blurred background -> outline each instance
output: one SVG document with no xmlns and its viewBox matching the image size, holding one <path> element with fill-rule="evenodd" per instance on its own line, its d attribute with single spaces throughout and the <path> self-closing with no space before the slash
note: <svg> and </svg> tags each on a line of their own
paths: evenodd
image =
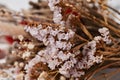
<svg viewBox="0 0 120 80">
<path fill-rule="evenodd" d="M 29 1 L 37 2 L 39 0 L 0 0 L 0 4 L 4 5 L 13 10 L 20 11 L 22 9 L 26 9 L 30 8 L 30 7 L 29 3 L 28 5 Z M 114 8 L 118 9 L 120 12 L 120 0 L 108 0 L 108 4 Z M 47 0 L 43 0 L 45 1 Z"/>
<path fill-rule="evenodd" d="M 0 4 L 4 5 L 9 8 L 16 11 L 20 11 L 22 9 L 27 9 L 31 6 L 28 4 L 29 2 L 30 1 L 38 2 L 36 1 L 38 0 L 0 0 Z"/>
</svg>

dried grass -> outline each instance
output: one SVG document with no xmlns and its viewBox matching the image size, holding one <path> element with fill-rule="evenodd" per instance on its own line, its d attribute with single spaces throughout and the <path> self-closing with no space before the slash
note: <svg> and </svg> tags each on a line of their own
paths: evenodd
<svg viewBox="0 0 120 80">
<path fill-rule="evenodd" d="M 71 25 L 75 27 L 71 27 L 71 29 L 77 28 L 76 29 L 76 37 L 78 38 L 79 42 L 76 46 L 71 49 L 76 50 L 78 50 L 82 48 L 84 44 L 85 44 L 91 40 L 92 40 L 94 36 L 98 35 L 97 29 L 98 29 L 101 27 L 105 27 L 109 29 L 111 33 L 111 36 L 110 34 L 112 41 L 113 41 L 111 45 L 104 45 L 104 44 L 99 46 L 100 48 L 97 52 L 98 55 L 103 55 L 103 62 L 99 64 L 94 64 L 90 69 L 86 70 L 86 74 L 79 79 L 81 80 L 100 80 L 104 78 L 102 77 L 106 75 L 96 76 L 94 76 L 94 75 L 102 70 L 109 68 L 118 68 L 118 69 L 110 73 L 105 74 L 107 75 L 107 79 L 105 80 L 109 80 L 111 76 L 116 75 L 114 74 L 120 73 L 119 66 L 120 68 L 120 41 L 120 24 L 116 22 L 109 16 L 107 14 L 112 14 L 114 17 L 114 14 L 113 13 L 109 11 L 109 9 L 116 13 L 120 15 L 120 12 L 105 4 L 107 3 L 103 2 L 107 0 L 98 0 L 99 5 L 98 9 L 96 6 L 92 7 L 89 7 L 88 4 L 93 4 L 93 6 L 96 2 L 96 0 L 91 0 L 91 3 L 90 3 L 85 0 L 71 0 L 71 3 L 69 0 L 65 2 L 64 1 L 57 5 L 60 6 L 64 7 L 63 11 L 64 14 L 65 11 L 64 9 L 71 9 L 78 14 L 72 19 L 71 20 Z M 22 16 L 22 19 L 28 21 L 28 23 L 31 22 L 50 22 L 50 24 L 53 24 L 51 17 L 52 16 L 50 11 L 47 6 L 46 8 L 46 3 L 39 2 L 37 3 L 30 2 L 30 4 L 34 7 L 28 11 L 23 11 L 24 16 Z M 21 34 L 25 36 L 29 35 L 25 33 L 23 29 L 22 25 L 17 22 L 13 22 L 11 23 L 7 16 L 4 17 L 8 19 L 7 22 L 3 20 L 0 20 L 0 32 L 4 32 L 10 35 L 17 35 Z M 64 15 L 63 13 L 64 18 L 66 18 L 68 17 L 65 13 Z M 103 14 L 104 11 L 108 11 L 108 13 L 106 14 Z M 41 9 L 42 6 L 45 5 L 45 9 Z M 17 15 L 19 16 L 21 20 L 21 16 Z M 72 5 L 75 4 L 77 5 Z M 117 19 L 116 16 L 115 18 Z M 57 73 L 55 76 L 56 77 Z M 99 9 L 99 13 L 98 11 Z M 65 20 L 67 19 L 63 19 Z M 73 1 L 75 2 L 72 2 Z M 44 16 L 46 17 L 43 17 Z"/>
</svg>

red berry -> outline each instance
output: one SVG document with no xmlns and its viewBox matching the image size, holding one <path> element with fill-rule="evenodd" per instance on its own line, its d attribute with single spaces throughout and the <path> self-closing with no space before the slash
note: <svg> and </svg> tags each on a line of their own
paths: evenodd
<svg viewBox="0 0 120 80">
<path fill-rule="evenodd" d="M 65 14 L 70 14 L 72 11 L 72 9 L 68 8 L 65 12 Z"/>
<path fill-rule="evenodd" d="M 28 22 L 23 20 L 23 21 L 20 22 L 21 25 L 27 25 L 28 23 Z"/>
<path fill-rule="evenodd" d="M 10 36 L 5 36 L 5 38 L 11 45 L 14 41 L 13 38 Z"/>
<path fill-rule="evenodd" d="M 73 15 L 78 16 L 78 13 L 76 12 L 72 12 Z"/>
</svg>

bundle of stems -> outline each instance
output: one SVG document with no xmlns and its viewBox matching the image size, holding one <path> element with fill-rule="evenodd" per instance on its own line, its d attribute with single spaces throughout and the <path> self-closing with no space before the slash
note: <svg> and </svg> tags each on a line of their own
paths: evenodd
<svg viewBox="0 0 120 80">
<path fill-rule="evenodd" d="M 116 20 L 114 19 L 120 20 L 116 15 L 116 14 L 120 15 L 120 12 L 113 8 L 107 4 L 107 0 L 61 0 L 61 2 L 55 5 L 61 7 L 61 13 L 63 17 L 62 20 L 66 22 L 69 20 L 69 24 L 66 23 L 67 27 L 68 28 L 74 31 L 78 39 L 75 44 L 75 46 L 71 49 L 76 50 L 82 50 L 85 43 L 89 42 L 94 39 L 95 36 L 99 35 L 98 30 L 99 28 L 104 27 L 108 28 L 110 31 L 110 38 L 112 41 L 112 43 L 108 45 L 106 45 L 102 42 L 98 47 L 100 48 L 96 51 L 96 55 L 103 55 L 103 58 L 101 63 L 97 64 L 95 64 L 87 70 L 85 70 L 85 75 L 82 76 L 78 79 L 81 80 L 101 80 L 105 78 L 108 80 L 113 76 L 116 74 L 120 73 L 120 24 L 116 22 Z M 0 12 L 1 12 L 0 17 L 1 17 L 0 21 L 5 23 L 0 23 L 0 28 L 1 32 L 3 30 L 2 26 L 5 25 L 14 24 L 14 26 L 15 27 L 21 27 L 17 29 L 20 30 L 20 34 L 24 35 L 25 36 L 30 36 L 22 29 L 25 28 L 21 26 L 27 25 L 34 26 L 40 23 L 47 25 L 53 25 L 58 26 L 58 24 L 56 24 L 52 21 L 52 17 L 55 17 L 51 14 L 54 12 L 51 12 L 46 2 L 41 0 L 38 0 L 38 2 L 30 2 L 30 5 L 33 7 L 28 10 L 23 10 L 22 13 L 23 15 L 21 16 L 20 14 L 12 12 L 5 12 L 2 8 Z M 100 75 L 95 75 L 98 73 L 102 70 L 108 69 L 109 68 L 116 68 L 117 70 L 107 73 Z M 39 47 L 36 49 L 37 51 L 40 46 L 43 46 L 44 45 L 39 45 Z M 70 17 L 69 19 L 70 15 L 74 16 L 71 19 Z M 10 28 L 12 27 L 3 27 L 7 29 Z M 16 28 L 13 29 L 17 32 Z M 16 33 L 11 34 L 14 35 L 16 35 Z M 13 25 L 11 25 L 9 26 L 13 26 Z M 6 31 L 5 29 L 4 32 Z"/>
</svg>

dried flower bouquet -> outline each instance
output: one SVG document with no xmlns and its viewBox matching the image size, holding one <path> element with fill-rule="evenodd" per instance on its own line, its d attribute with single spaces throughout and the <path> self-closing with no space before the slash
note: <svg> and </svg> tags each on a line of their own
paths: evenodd
<svg viewBox="0 0 120 80">
<path fill-rule="evenodd" d="M 12 46 L 11 47 L 10 52 L 7 56 L 6 62 L 2 65 L 1 66 L 1 74 L 0 78 L 4 80 L 96 80 L 98 76 L 93 76 L 98 72 L 106 68 L 114 67 L 118 67 L 119 68 L 120 58 L 120 48 L 119 44 L 120 44 L 119 40 L 120 36 L 120 26 L 111 16 L 115 17 L 116 18 L 114 14 L 111 12 L 113 11 L 118 14 L 120 14 L 119 12 L 107 5 L 107 0 L 47 0 L 48 3 L 45 3 L 43 2 L 45 1 L 38 1 L 38 3 L 29 2 L 32 6 L 33 4 L 33 12 L 23 12 L 23 16 L 19 15 L 21 14 L 15 15 L 9 15 L 14 16 L 15 20 L 14 23 L 15 24 L 23 26 L 25 25 L 24 30 L 24 32 L 21 28 L 21 35 L 14 36 L 14 41 Z M 41 17 L 42 14 L 39 13 L 39 10 L 44 6 L 40 5 L 41 3 L 45 5 L 46 6 L 48 5 L 49 7 L 43 7 L 47 10 L 43 11 L 45 17 Z M 15 16 L 19 17 L 15 18 Z M 53 19 L 51 17 L 52 15 Z M 28 14 L 30 15 L 25 15 Z M 34 17 L 37 16 L 39 17 Z M 119 69 L 118 70 L 119 73 Z"/>
</svg>

